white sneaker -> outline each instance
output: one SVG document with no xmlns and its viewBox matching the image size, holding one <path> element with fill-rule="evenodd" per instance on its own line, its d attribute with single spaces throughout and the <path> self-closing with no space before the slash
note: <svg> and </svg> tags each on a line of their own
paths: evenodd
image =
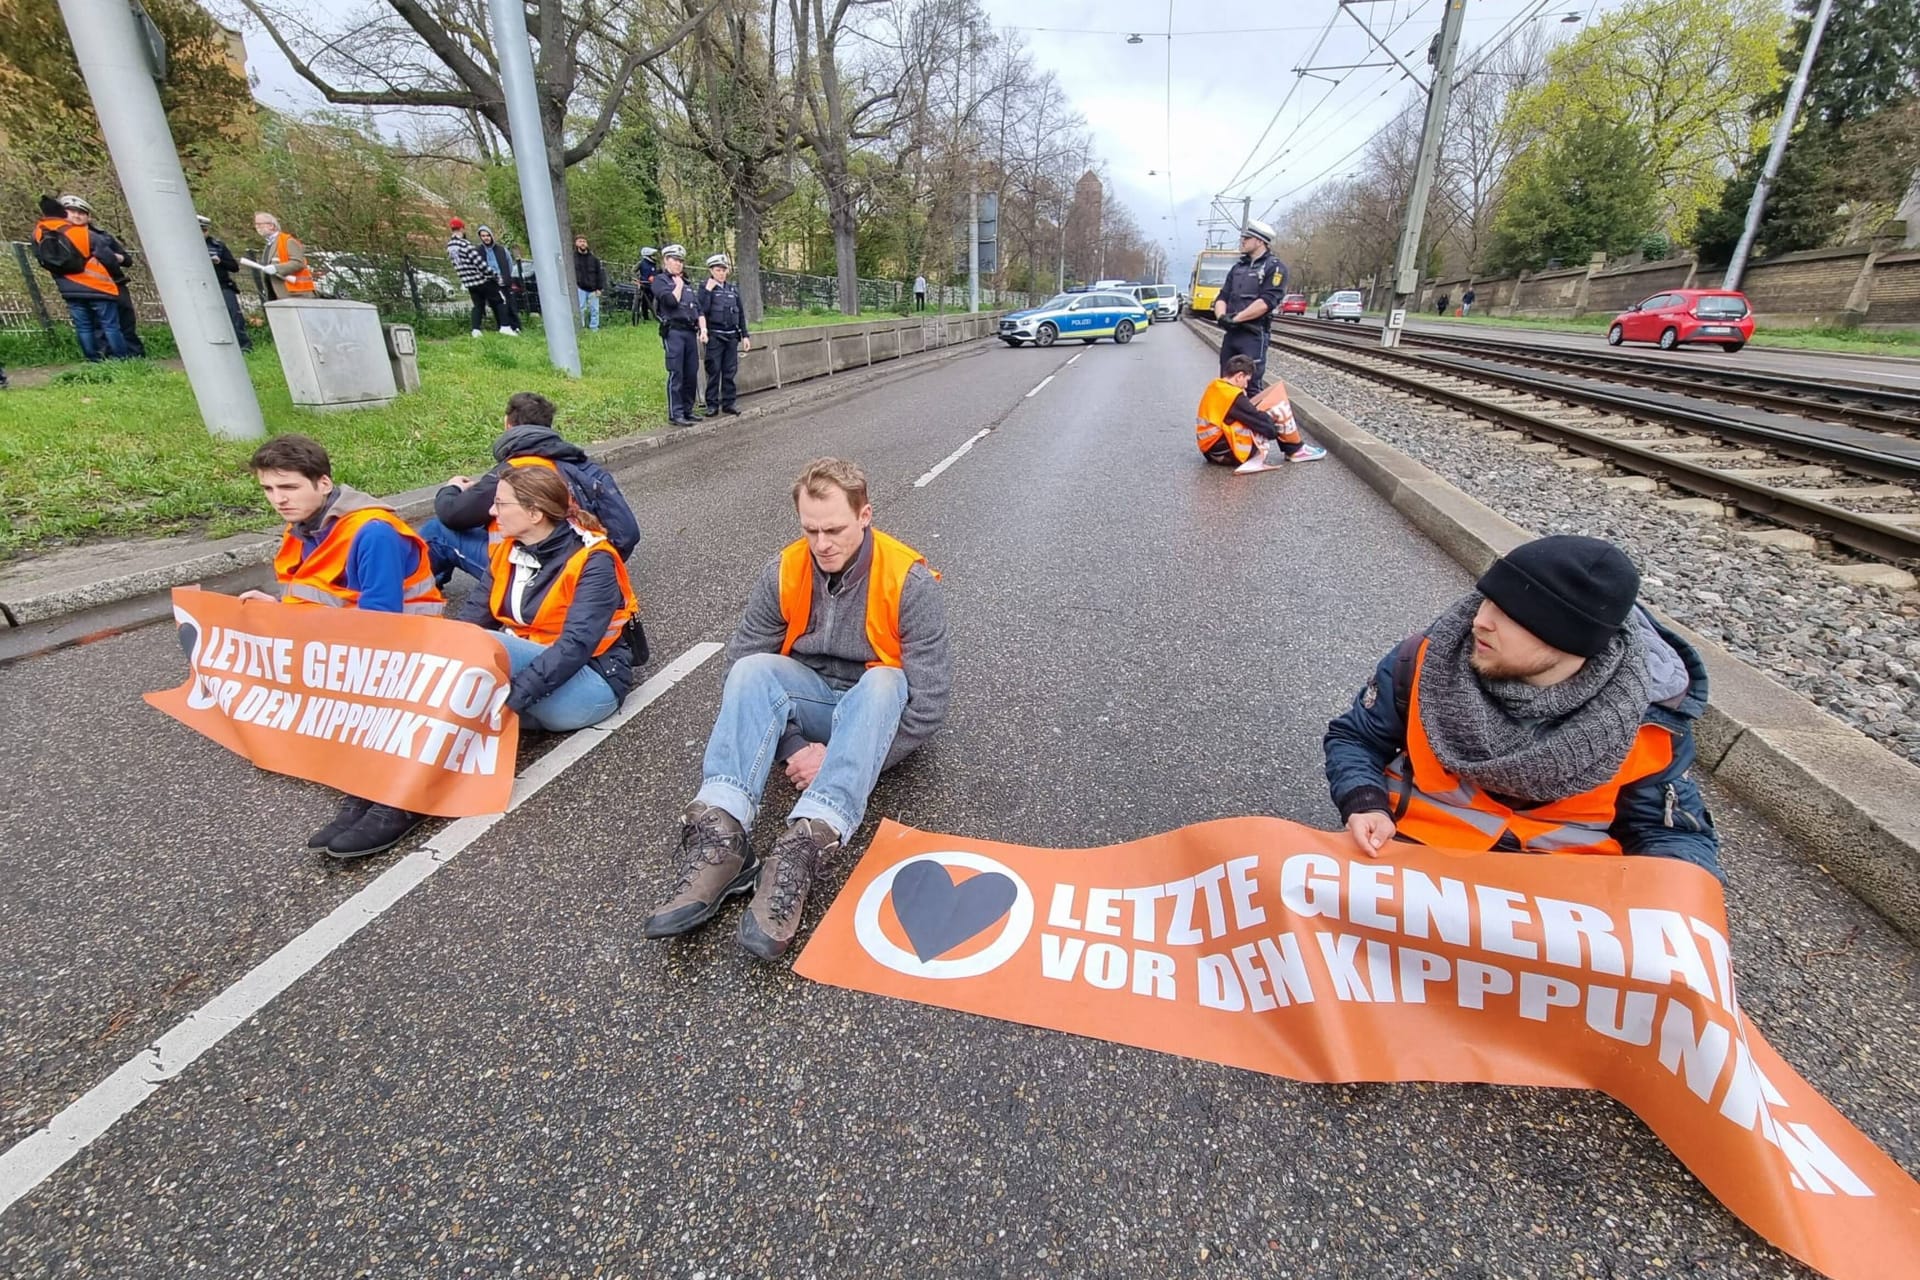
<svg viewBox="0 0 1920 1280">
<path fill-rule="evenodd" d="M 503 335 L 508 336 L 519 336 L 519 331 L 511 327 L 502 327 L 499 332 Z"/>
<path fill-rule="evenodd" d="M 478 338 L 482 336 L 482 330 L 477 328 L 476 328 L 471 331 L 471 337 Z"/>
</svg>

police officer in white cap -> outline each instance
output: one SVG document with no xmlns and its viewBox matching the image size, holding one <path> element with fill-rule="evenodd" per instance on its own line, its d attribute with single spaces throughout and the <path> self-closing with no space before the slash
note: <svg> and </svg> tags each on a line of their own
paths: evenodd
<svg viewBox="0 0 1920 1280">
<path fill-rule="evenodd" d="M 730 280 L 730 261 L 725 253 L 716 253 L 705 260 L 709 275 L 699 292 L 700 336 L 706 345 L 705 356 L 706 383 L 705 402 L 706 416 L 713 417 L 720 413 L 737 414 L 735 385 L 740 351 L 751 349 L 743 301 L 737 287 Z"/>
<path fill-rule="evenodd" d="M 196 215 L 224 302 L 241 351 L 251 351 L 252 342 L 247 323 L 238 303 L 235 275 L 240 269 L 238 261 L 226 244 L 213 234 L 211 219 L 204 215 Z"/>
<path fill-rule="evenodd" d="M 693 425 L 699 365 L 698 334 L 701 323 L 698 292 L 684 277 L 685 246 L 673 244 L 661 248 L 663 272 L 655 277 L 652 286 L 657 316 L 663 331 L 668 388 L 670 426 Z"/>
<path fill-rule="evenodd" d="M 1248 355 L 1257 363 L 1248 392 L 1257 392 L 1263 385 L 1271 319 L 1277 312 L 1285 294 L 1286 266 L 1269 251 L 1275 233 L 1269 224 L 1254 218 L 1243 227 L 1240 246 L 1242 255 L 1230 270 L 1215 299 L 1214 314 L 1227 330 L 1220 351 L 1221 378 L 1226 377 L 1226 362 L 1236 354 Z"/>
</svg>

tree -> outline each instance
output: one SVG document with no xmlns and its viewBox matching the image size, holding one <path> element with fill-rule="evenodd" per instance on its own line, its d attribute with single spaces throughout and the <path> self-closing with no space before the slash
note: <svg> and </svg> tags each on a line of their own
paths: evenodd
<svg viewBox="0 0 1920 1280">
<path fill-rule="evenodd" d="M 439 109 L 477 114 L 510 143 L 514 141 L 484 5 L 474 0 L 383 0 L 369 21 L 360 13 L 339 30 L 319 31 L 308 25 L 315 8 L 287 0 L 240 0 L 297 72 L 335 105 Z M 564 240 L 571 228 L 565 171 L 593 155 L 609 135 L 636 75 L 675 47 L 702 23 L 721 0 L 697 0 L 656 23 L 638 0 L 525 0 L 535 51 L 533 63 L 547 171 Z M 588 122 L 569 142 L 568 125 L 577 94 Z M 561 254 L 569 277 L 566 293 L 572 295 L 571 256 Z"/>
<path fill-rule="evenodd" d="M 1649 150 L 1633 128 L 1587 115 L 1549 144 L 1534 147 L 1517 163 L 1512 188 L 1494 227 L 1488 255 L 1488 269 L 1499 271 L 1537 269 L 1553 259 L 1569 265 L 1586 262 L 1594 252 L 1624 253 L 1639 246 L 1659 218 L 1659 203 Z"/>
<path fill-rule="evenodd" d="M 1857 0 L 1834 6 L 1814 62 L 1800 116 L 1762 218 L 1756 243 L 1768 254 L 1822 246 L 1841 236 L 1849 223 L 1878 222 L 1899 203 L 1920 163 L 1920 137 L 1902 125 L 1902 110 L 1920 97 L 1920 0 Z M 1693 241 L 1702 259 L 1727 262 L 1738 241 L 1767 148 L 1757 146 L 1737 175 L 1724 184 L 1718 206 L 1703 216 Z M 1782 77 L 1791 77 L 1803 57 L 1815 2 L 1801 0 L 1793 36 L 1778 52 Z M 1785 106 L 1785 87 L 1755 105 L 1756 124 L 1769 131 Z"/>
<path fill-rule="evenodd" d="M 1773 0 L 1632 0 L 1548 56 L 1548 77 L 1513 104 L 1517 124 L 1541 138 L 1560 136 L 1584 119 L 1633 130 L 1642 140 L 1657 199 L 1658 227 L 1677 241 L 1690 240 L 1698 217 L 1718 199 L 1723 178 L 1765 138 L 1751 114 L 1755 102 L 1778 88 L 1783 74 L 1777 55 L 1785 21 Z"/>
</svg>

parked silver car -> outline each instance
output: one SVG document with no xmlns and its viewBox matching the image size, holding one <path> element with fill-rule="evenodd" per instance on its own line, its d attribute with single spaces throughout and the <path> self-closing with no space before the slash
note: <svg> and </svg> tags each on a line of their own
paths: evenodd
<svg viewBox="0 0 1920 1280">
<path fill-rule="evenodd" d="M 1360 322 L 1363 312 L 1362 294 L 1357 290 L 1340 290 L 1327 295 L 1320 303 L 1317 314 L 1323 320 L 1345 320 L 1356 324 Z"/>
</svg>

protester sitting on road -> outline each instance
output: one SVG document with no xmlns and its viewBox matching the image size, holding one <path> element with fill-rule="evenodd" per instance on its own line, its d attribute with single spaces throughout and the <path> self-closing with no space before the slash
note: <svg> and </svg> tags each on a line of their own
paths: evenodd
<svg viewBox="0 0 1920 1280">
<path fill-rule="evenodd" d="M 1446 848 L 1532 853 L 1643 855 L 1681 859 L 1719 874 L 1717 834 L 1689 769 L 1696 757 L 1691 726 L 1707 705 L 1707 676 L 1697 652 L 1635 604 L 1640 575 L 1623 551 L 1602 539 L 1558 534 L 1527 543 L 1494 562 L 1469 594 L 1382 659 L 1350 710 L 1330 723 L 1324 742 L 1327 779 L 1345 825 L 1362 852 L 1376 857 L 1391 837 Z"/>
<path fill-rule="evenodd" d="M 506 467 L 497 477 L 492 508 L 502 537 L 492 548 L 488 579 L 464 601 L 457 618 L 498 631 L 510 659 L 512 682 L 506 705 L 530 725 L 552 732 L 567 732 L 599 722 L 615 712 L 633 684 L 633 661 L 628 629 L 639 610 L 622 558 L 612 548 L 599 521 L 579 506 L 565 481 L 552 469 L 529 465 Z"/>
<path fill-rule="evenodd" d="M 1211 382 L 1201 398 L 1196 417 L 1196 435 L 1199 448 L 1210 463 L 1235 466 L 1235 474 L 1250 474 L 1278 467 L 1268 462 L 1275 443 L 1289 462 L 1305 462 L 1325 458 L 1325 449 L 1303 442 L 1288 402 L 1285 384 L 1277 379 L 1256 397 L 1247 392 L 1258 367 L 1254 358 L 1240 353 L 1227 359 L 1225 376 Z"/>
<path fill-rule="evenodd" d="M 274 566 L 286 604 L 360 609 L 375 612 L 439 615 L 445 605 L 434 583 L 426 543 L 385 502 L 332 480 L 330 459 L 323 445 L 305 435 L 285 434 L 270 439 L 253 453 L 249 465 L 272 507 L 288 522 Z M 423 815 L 347 795 L 334 818 L 310 837 L 307 844 L 343 861 L 388 850 L 423 820 Z M 251 589 L 239 598 L 273 602 L 276 597 Z"/>
<path fill-rule="evenodd" d="M 32 231 L 35 258 L 55 279 L 61 298 L 66 303 L 78 343 L 86 360 L 97 363 L 109 357 L 124 358 L 131 354 L 123 333 L 117 301 L 122 289 L 111 272 L 124 265 L 124 252 L 111 236 L 90 226 L 91 208 L 83 198 L 68 195 L 56 200 L 43 196 L 40 202 L 41 217 Z"/>
<path fill-rule="evenodd" d="M 510 465 L 552 467 L 566 480 L 578 504 L 599 521 L 618 556 L 623 560 L 632 555 L 640 536 L 636 518 L 611 474 L 592 460 L 583 448 L 561 437 L 553 428 L 557 408 L 548 398 L 532 392 L 518 392 L 507 403 L 503 433 L 493 442 L 492 451 L 498 465 L 477 479 L 464 475 L 452 476 L 435 496 L 435 516 L 422 524 L 419 531 L 430 549 L 436 580 L 444 586 L 457 568 L 482 581 L 488 577 L 492 544 L 501 538 L 493 520 L 494 488 L 501 473 Z"/>
<path fill-rule="evenodd" d="M 866 476 L 852 463 L 826 457 L 808 465 L 791 489 L 803 535 L 762 569 L 727 652 L 732 663 L 704 758 L 702 787 L 681 819 L 679 880 L 644 924 L 645 936 L 656 939 L 686 933 L 708 920 L 728 896 L 753 888 L 753 900 L 739 927 L 738 941 L 752 955 L 768 961 L 784 954 L 797 930 L 808 891 L 825 858 L 854 837 L 877 776 L 927 740 L 945 719 L 952 678 L 946 619 L 934 576 L 919 553 L 873 528 Z M 767 860 L 755 862 L 747 840 L 774 759 L 802 792 Z"/>
</svg>

